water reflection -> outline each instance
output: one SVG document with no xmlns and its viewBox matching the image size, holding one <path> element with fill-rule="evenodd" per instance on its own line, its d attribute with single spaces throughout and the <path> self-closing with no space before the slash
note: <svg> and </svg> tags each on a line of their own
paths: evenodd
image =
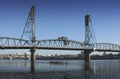
<svg viewBox="0 0 120 79">
<path fill-rule="evenodd" d="M 66 72 L 63 77 L 63 79 L 69 79 L 69 76 Z"/>
<path fill-rule="evenodd" d="M 119 79 L 120 77 L 120 60 L 97 60 L 97 61 L 95 60 L 90 62 L 90 69 L 86 71 L 84 71 L 84 61 L 78 60 L 68 60 L 67 63 L 61 64 L 49 64 L 49 60 L 45 60 L 41 61 L 41 60 L 35 62 L 37 63 L 30 63 L 30 61 L 26 60 L 28 61 L 20 60 L 22 61 L 18 60 L 12 60 L 14 61 L 10 60 L 11 61 L 6 60 L 2 60 L 1 62 L 0 60 L 0 78 L 2 77 L 1 73 L 5 72 L 5 76 L 3 77 L 9 78 L 6 74 L 10 76 L 12 75 L 13 76 L 12 79 L 24 79 L 28 78 L 27 79 L 31 78 L 36 79 Z M 14 73 L 16 75 L 13 75 Z M 16 77 L 21 77 L 19 78 Z M 13 73 L 11 73 L 12 71 Z"/>
<path fill-rule="evenodd" d="M 31 62 L 31 69 L 30 70 L 32 74 L 35 74 L 36 72 L 35 66 L 35 62 Z"/>
</svg>

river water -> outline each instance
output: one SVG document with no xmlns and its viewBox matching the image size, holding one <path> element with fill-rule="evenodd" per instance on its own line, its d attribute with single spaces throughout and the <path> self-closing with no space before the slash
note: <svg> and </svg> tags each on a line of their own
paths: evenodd
<svg viewBox="0 0 120 79">
<path fill-rule="evenodd" d="M 37 60 L 35 64 L 34 65 L 34 72 L 35 73 L 31 72 L 33 68 L 31 68 L 31 64 L 29 60 L 0 60 L 0 79 L 120 79 L 120 60 L 91 60 L 90 63 L 90 70 L 85 71 L 84 68 L 84 61 L 82 60 Z M 50 63 L 48 63 L 52 61 L 59 62 L 65 62 L 61 64 Z"/>
</svg>

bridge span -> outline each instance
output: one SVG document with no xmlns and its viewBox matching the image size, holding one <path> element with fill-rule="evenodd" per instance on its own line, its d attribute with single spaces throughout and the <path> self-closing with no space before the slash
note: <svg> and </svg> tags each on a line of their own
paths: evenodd
<svg viewBox="0 0 120 79">
<path fill-rule="evenodd" d="M 0 48 L 1 50 L 8 49 L 30 49 L 31 55 L 31 66 L 35 67 L 34 66 L 33 62 L 34 63 L 36 59 L 36 57 L 35 53 L 36 49 L 40 49 L 53 50 L 71 50 L 82 51 L 84 54 L 85 65 L 85 69 L 89 69 L 90 54 L 95 51 L 102 52 L 120 52 L 120 45 L 112 43 L 97 43 L 95 39 L 95 36 L 91 28 L 92 28 L 91 25 L 91 20 L 90 15 L 86 15 L 85 18 L 85 40 L 82 42 L 78 41 L 70 40 L 66 37 L 60 37 L 56 39 L 41 40 L 37 40 L 35 34 L 35 19 L 34 21 L 35 13 L 34 15 L 35 11 L 35 6 L 32 6 L 29 13 L 27 21 L 23 30 L 23 32 L 21 36 L 21 38 L 2 37 L 0 37 Z M 25 39 L 25 35 L 30 37 L 27 39 Z M 34 70 L 33 67 L 32 70 Z"/>
<path fill-rule="evenodd" d="M 35 45 L 31 45 L 29 40 L 20 39 L 16 38 L 4 37 L 0 37 L 0 49 L 29 49 L 33 48 L 40 49 L 57 50 L 79 50 L 77 51 L 88 50 L 102 52 L 120 52 L 120 45 L 115 44 L 111 43 L 98 43 L 86 45 L 82 42 L 71 40 L 66 39 L 68 40 L 57 39 L 41 40 L 37 40 L 35 41 Z"/>
</svg>

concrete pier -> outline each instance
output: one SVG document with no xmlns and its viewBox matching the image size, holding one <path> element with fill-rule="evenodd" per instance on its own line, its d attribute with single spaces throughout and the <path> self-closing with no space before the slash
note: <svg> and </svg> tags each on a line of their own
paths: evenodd
<svg viewBox="0 0 120 79">
<path fill-rule="evenodd" d="M 30 49 L 31 55 L 31 62 L 35 62 L 36 60 L 36 53 L 35 55 L 36 48 L 32 48 Z"/>
<path fill-rule="evenodd" d="M 90 55 L 92 51 L 90 50 L 84 50 L 84 70 L 90 70 Z"/>
<path fill-rule="evenodd" d="M 35 65 L 36 57 L 36 53 L 35 55 L 36 48 L 33 48 L 30 50 L 31 54 L 31 73 L 35 74 L 36 70 L 35 72 Z"/>
</svg>

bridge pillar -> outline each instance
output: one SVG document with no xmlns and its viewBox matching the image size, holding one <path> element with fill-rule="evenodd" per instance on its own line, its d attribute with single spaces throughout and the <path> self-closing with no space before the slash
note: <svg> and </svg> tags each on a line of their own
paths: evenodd
<svg viewBox="0 0 120 79">
<path fill-rule="evenodd" d="M 90 54 L 93 52 L 90 50 L 84 50 L 84 70 L 90 70 Z"/>
<path fill-rule="evenodd" d="M 33 73 L 34 75 L 35 71 L 35 65 L 36 57 L 36 53 L 35 55 L 36 48 L 33 47 L 30 51 L 31 53 L 31 73 Z"/>
<path fill-rule="evenodd" d="M 35 55 L 36 48 L 31 48 L 30 53 L 31 51 L 31 62 L 35 62 L 36 60 L 36 53 Z"/>
</svg>

